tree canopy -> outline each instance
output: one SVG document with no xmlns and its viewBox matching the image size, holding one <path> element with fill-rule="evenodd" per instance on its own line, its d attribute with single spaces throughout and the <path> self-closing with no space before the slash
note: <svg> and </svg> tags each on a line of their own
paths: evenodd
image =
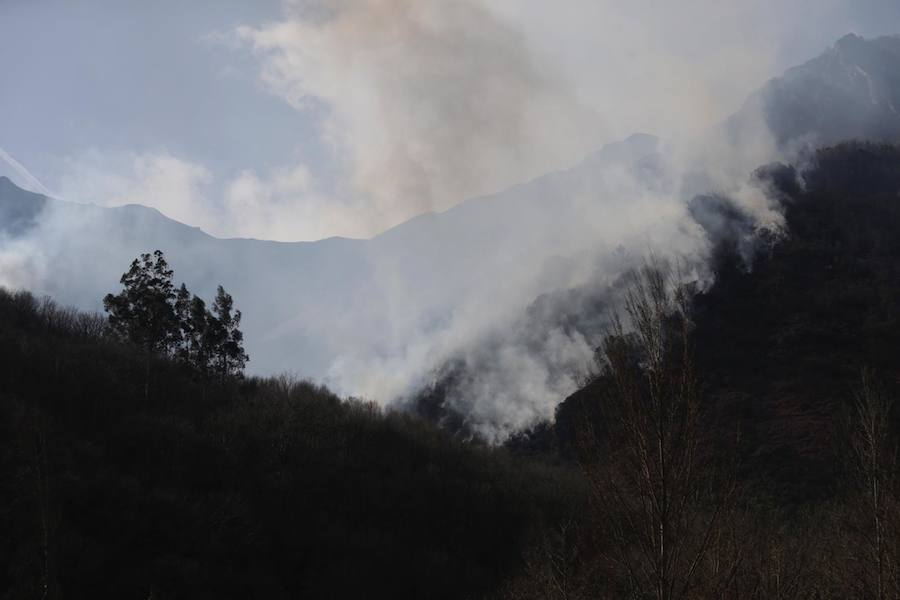
<svg viewBox="0 0 900 600">
<path fill-rule="evenodd" d="M 145 350 L 149 354 L 164 354 L 180 360 L 190 365 L 203 375 L 214 375 L 219 377 L 240 376 L 249 358 L 243 347 L 243 332 L 239 329 L 242 313 L 235 308 L 232 296 L 220 285 L 210 311 L 203 299 L 191 293 L 183 282 L 176 290 L 173 281 L 174 272 L 169 266 L 162 251 L 157 250 L 137 257 L 120 279 L 123 289 L 119 294 L 107 294 L 103 301 L 111 331 Z"/>
</svg>

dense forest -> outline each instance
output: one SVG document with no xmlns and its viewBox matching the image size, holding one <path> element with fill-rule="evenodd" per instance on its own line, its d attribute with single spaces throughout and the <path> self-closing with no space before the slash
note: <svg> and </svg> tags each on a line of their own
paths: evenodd
<svg viewBox="0 0 900 600">
<path fill-rule="evenodd" d="M 558 406 L 556 421 L 522 434 L 501 448 L 461 439 L 419 415 L 384 410 L 359 399 L 340 399 L 322 387 L 286 378 L 242 377 L 236 363 L 218 362 L 196 348 L 218 348 L 243 362 L 233 318 L 230 339 L 219 324 L 225 313 L 193 303 L 201 325 L 187 330 L 192 298 L 172 288 L 187 309 L 163 351 L 104 316 L 78 313 L 24 292 L 0 291 L 0 597 L 5 598 L 528 598 L 894 598 L 900 596 L 900 512 L 897 466 L 900 319 L 900 148 L 853 143 L 819 151 L 805 166 L 768 165 L 754 175 L 781 201 L 787 225 L 784 235 L 759 238 L 751 263 L 738 236 L 713 236 L 715 283 L 703 291 L 684 281 L 661 259 L 628 276 L 618 316 L 598 351 L 598 376 Z M 710 197 L 701 201 L 738 231 L 743 216 L 724 200 Z"/>
<path fill-rule="evenodd" d="M 145 393 L 145 350 L 105 334 L 105 319 L 63 309 L 24 292 L 0 294 L 0 381 L 0 468 L 4 474 L 0 494 L 0 588 L 3 597 L 220 598 L 359 597 L 391 591 L 402 597 L 461 597 L 486 594 L 515 565 L 521 550 L 543 527 L 579 513 L 584 490 L 570 468 L 516 461 L 502 449 L 463 444 L 403 414 L 384 414 L 371 403 L 340 400 L 324 388 L 285 379 L 203 378 L 193 366 L 169 356 L 152 356 L 149 393 Z"/>
</svg>

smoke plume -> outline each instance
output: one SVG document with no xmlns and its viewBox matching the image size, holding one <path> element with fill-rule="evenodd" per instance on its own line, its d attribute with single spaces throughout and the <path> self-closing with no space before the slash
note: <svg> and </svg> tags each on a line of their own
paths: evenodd
<svg viewBox="0 0 900 600">
<path fill-rule="evenodd" d="M 291 243 L 217 239 L 139 207 L 102 208 L 50 202 L 27 232 L 8 232 L 0 244 L 0 283 L 52 293 L 62 301 L 94 309 L 133 257 L 157 246 L 165 251 L 179 279 L 203 296 L 222 283 L 242 310 L 252 373 L 289 371 L 326 382 L 342 394 L 363 396 L 390 406 L 442 384 L 449 407 L 463 415 L 471 429 L 494 441 L 551 416 L 556 405 L 588 375 L 622 276 L 652 254 L 680 262 L 685 277 L 702 285 L 710 283 L 709 250 L 718 235 L 736 238 L 749 265 L 760 231 L 784 233 L 780 205 L 750 173 L 763 163 L 791 159 L 797 142 L 815 131 L 774 132 L 784 97 L 794 101 L 809 90 L 826 90 L 835 75 L 817 65 L 741 102 L 775 72 L 781 42 L 803 12 L 786 16 L 773 0 L 737 9 L 707 0 L 669 6 L 637 1 L 625 8 L 583 0 L 550 9 L 546 3 L 418 0 L 287 2 L 282 20 L 237 28 L 235 41 L 258 58 L 262 85 L 302 112 L 319 116 L 320 134 L 334 162 L 334 173 L 322 173 L 287 159 L 267 172 L 241 171 L 217 187 L 203 165 L 160 152 L 129 155 L 110 177 L 103 156 L 73 162 L 65 188 L 85 201 L 103 180 L 104 203 L 137 202 L 212 232 L 292 240 L 291 232 L 357 235 L 365 239 Z M 895 97 L 879 88 L 879 107 L 865 105 L 870 95 L 848 95 L 836 114 L 865 110 L 889 118 Z M 854 66 L 843 45 L 826 67 Z M 873 60 L 895 55 L 886 41 Z M 650 127 L 664 136 L 626 135 Z M 897 71 L 887 68 L 866 70 L 871 78 Z M 804 9 L 827 9 L 804 1 Z"/>
</svg>

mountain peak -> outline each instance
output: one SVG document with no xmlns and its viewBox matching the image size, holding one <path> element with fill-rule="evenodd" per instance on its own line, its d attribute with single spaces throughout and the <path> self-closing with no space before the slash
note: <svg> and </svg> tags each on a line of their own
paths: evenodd
<svg viewBox="0 0 900 600">
<path fill-rule="evenodd" d="M 0 175 L 0 193 L 2 193 L 4 198 L 32 199 L 35 197 L 39 197 L 43 198 L 43 195 L 36 193 L 24 188 L 19 185 L 9 177 L 4 175 Z"/>
<path fill-rule="evenodd" d="M 900 139 L 900 80 L 896 75 L 900 69 L 900 38 L 895 36 L 867 39 L 850 32 L 836 41 L 828 51 L 804 64 L 788 69 L 783 75 L 772 80 L 758 93 L 762 104 L 752 104 L 741 111 L 749 113 L 762 107 L 764 117 L 777 142 L 786 147 L 792 143 L 826 145 L 849 139 L 862 139 L 893 142 Z M 753 123 L 753 118 L 739 114 L 733 123 Z"/>
<path fill-rule="evenodd" d="M 660 142 L 659 138 L 657 136 L 641 132 L 637 132 L 632 134 L 622 142 L 624 144 L 628 146 L 648 153 L 656 150 Z"/>
<path fill-rule="evenodd" d="M 633 163 L 656 152 L 659 147 L 660 141 L 658 137 L 648 134 L 638 132 L 623 140 L 606 144 L 591 154 L 584 160 L 584 164 L 607 164 L 615 162 Z"/>
<path fill-rule="evenodd" d="M 865 39 L 854 33 L 848 33 L 837 41 L 835 44 L 835 48 L 839 50 L 844 50 L 858 45 L 861 43 L 865 43 Z"/>
</svg>

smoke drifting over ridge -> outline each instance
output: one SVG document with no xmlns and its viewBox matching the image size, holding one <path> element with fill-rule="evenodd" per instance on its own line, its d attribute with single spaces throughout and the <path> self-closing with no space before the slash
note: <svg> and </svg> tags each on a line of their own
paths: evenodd
<svg viewBox="0 0 900 600">
<path fill-rule="evenodd" d="M 652 29 L 637 37 L 652 51 L 635 64 L 675 70 L 687 89 L 665 113 L 665 121 L 677 120 L 665 142 L 639 135 L 595 153 L 586 152 L 635 116 L 667 102 L 652 73 L 635 69 L 638 87 L 605 92 L 624 108 L 616 110 L 596 101 L 597 86 L 585 86 L 555 64 L 527 32 L 543 14 L 537 4 L 527 4 L 528 24 L 505 3 L 369 1 L 290 4 L 283 22 L 238 29 L 237 40 L 252 47 L 262 61 L 264 85 L 302 111 L 322 111 L 322 131 L 339 163 L 329 198 L 307 217 L 326 220 L 350 214 L 372 233 L 425 211 L 449 209 L 442 213 L 421 216 L 365 241 L 331 240 L 314 244 L 269 244 L 239 240 L 214 240 L 148 212 L 92 209 L 90 214 L 51 204 L 33 230 L 2 245 L 4 258 L 27 256 L 28 286 L 92 309 L 137 252 L 156 247 L 166 250 L 178 278 L 203 295 L 218 281 L 231 291 L 243 312 L 253 372 L 291 371 L 325 381 L 342 393 L 366 396 L 388 405 L 450 375 L 449 403 L 468 418 L 473 429 L 494 440 L 553 414 L 554 407 L 591 371 L 593 352 L 619 276 L 651 253 L 684 261 L 692 279 L 707 281 L 708 234 L 688 208 L 694 194 L 712 192 L 728 199 L 744 220 L 748 237 L 759 228 L 777 232 L 782 225 L 778 205 L 749 178 L 753 168 L 781 157 L 765 102 L 748 103 L 732 125 L 711 126 L 741 103 L 722 109 L 729 93 L 704 91 L 702 82 L 718 69 L 700 61 L 692 74 L 689 60 L 698 50 L 671 53 L 670 38 L 651 43 Z M 252 213 L 266 190 L 323 190 L 314 173 L 302 169 L 301 185 L 273 183 L 248 173 L 244 207 L 223 206 L 230 218 Z M 454 202 L 572 163 L 574 167 L 450 208 Z M 762 51 L 753 67 L 730 75 L 753 79 L 772 58 Z M 648 7 L 641 6 L 626 19 L 629 36 Z M 692 10 L 722 11 L 716 3 L 694 2 Z M 608 6 L 599 13 L 576 1 L 593 19 L 614 13 Z M 61 276 L 91 264 L 81 281 Z M 0 267 L 0 279 L 9 284 L 12 271 Z M 659 81 L 672 86 L 677 80 L 666 74 Z M 138 188 L 142 202 L 153 189 Z M 761 43 L 746 45 L 749 57 Z M 597 57 L 598 70 L 611 58 Z"/>
<path fill-rule="evenodd" d="M 347 351 L 331 368 L 332 381 L 362 382 L 382 399 L 443 385 L 447 407 L 464 416 L 469 428 L 490 439 L 498 439 L 540 420 L 552 418 L 555 405 L 575 389 L 595 369 L 594 354 L 617 298 L 617 288 L 624 273 L 641 265 L 650 253 L 680 263 L 686 277 L 703 285 L 712 280 L 707 265 L 709 233 L 689 211 L 684 185 L 689 173 L 678 154 L 661 152 L 652 138 L 640 136 L 610 147 L 568 171 L 556 173 L 497 196 L 479 200 L 481 206 L 463 205 L 440 217 L 457 219 L 471 228 L 492 224 L 488 232 L 462 237 L 472 261 L 461 260 L 468 268 L 457 289 L 440 259 L 428 263 L 436 274 L 410 273 L 394 253 L 373 255 L 378 281 L 418 282 L 449 298 L 415 306 L 426 294 L 413 292 L 408 285 L 397 290 L 388 284 L 393 314 L 416 314 L 416 321 L 394 323 L 392 337 L 397 345 L 379 344 L 380 353 L 359 345 L 363 352 Z M 718 168 L 701 174 L 716 183 L 753 234 L 761 229 L 780 234 L 784 222 L 775 201 L 747 175 L 725 186 Z M 430 327 L 424 315 L 441 315 L 437 326 Z M 441 239 L 439 226 L 431 233 Z"/>
<path fill-rule="evenodd" d="M 234 41 L 252 50 L 260 62 L 262 85 L 301 111 L 322 116 L 322 135 L 337 162 L 331 202 L 320 204 L 319 218 L 344 225 L 335 234 L 372 235 L 425 211 L 446 209 L 463 199 L 486 194 L 578 162 L 591 151 L 640 130 L 681 142 L 732 114 L 747 96 L 784 68 L 811 58 L 851 28 L 874 28 L 866 19 L 877 18 L 879 1 L 864 9 L 844 0 L 781 2 L 769 0 L 741 5 L 702 0 L 665 4 L 643 0 L 621 3 L 574 0 L 555 6 L 535 0 L 462 0 L 454 2 L 435 0 L 297 0 L 285 3 L 284 18 L 272 23 L 237 28 Z M 355 225 L 347 221 L 346 209 L 358 216 Z M 797 36 L 801 23 L 813 32 Z"/>
</svg>

